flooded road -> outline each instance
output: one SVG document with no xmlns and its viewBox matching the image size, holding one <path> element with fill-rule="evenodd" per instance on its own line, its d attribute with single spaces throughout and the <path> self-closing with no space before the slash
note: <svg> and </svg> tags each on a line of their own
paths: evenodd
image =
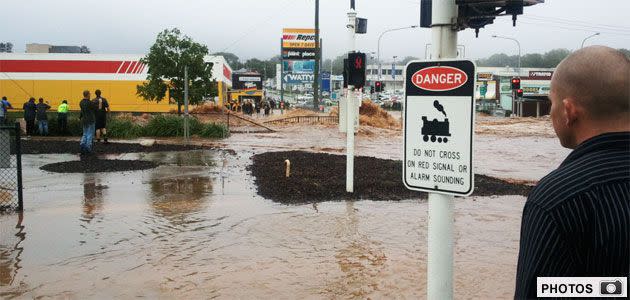
<svg viewBox="0 0 630 300">
<path fill-rule="evenodd" d="M 116 173 L 58 175 L 41 171 L 36 167 L 46 162 L 75 159 L 71 156 L 25 155 L 26 211 L 21 215 L 0 215 L 0 298 L 130 298 L 134 297 L 167 298 L 375 298 L 389 297 L 420 298 L 425 297 L 427 203 L 414 200 L 395 202 L 333 202 L 300 206 L 285 206 L 258 197 L 245 168 L 252 153 L 241 153 L 237 156 L 211 151 L 172 153 L 126 154 L 114 158 L 140 158 L 168 163 L 152 170 Z M 456 204 L 456 297 L 509 298 L 513 290 L 520 214 L 524 197 L 462 198 Z"/>
</svg>

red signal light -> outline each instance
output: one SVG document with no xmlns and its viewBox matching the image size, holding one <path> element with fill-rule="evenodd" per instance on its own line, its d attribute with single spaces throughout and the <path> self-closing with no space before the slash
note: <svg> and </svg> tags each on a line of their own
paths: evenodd
<svg viewBox="0 0 630 300">
<path fill-rule="evenodd" d="M 512 88 L 513 90 L 520 89 L 520 85 L 521 81 L 520 78 L 512 78 L 511 83 Z"/>
</svg>

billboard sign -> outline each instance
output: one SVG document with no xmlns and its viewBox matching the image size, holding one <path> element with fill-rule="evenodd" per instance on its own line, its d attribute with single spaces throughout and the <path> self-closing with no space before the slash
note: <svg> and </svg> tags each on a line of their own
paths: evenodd
<svg viewBox="0 0 630 300">
<path fill-rule="evenodd" d="M 308 84 L 313 82 L 314 78 L 314 74 L 300 73 L 285 73 L 283 77 L 283 82 L 286 84 Z"/>
<path fill-rule="evenodd" d="M 315 61 L 313 60 L 297 60 L 295 61 L 283 61 L 283 71 L 287 73 L 301 73 L 312 74 L 314 73 Z"/>
<path fill-rule="evenodd" d="M 257 74 L 243 73 L 244 74 L 232 73 L 232 88 L 235 90 L 240 90 L 251 89 L 262 90 L 262 76 Z"/>
<path fill-rule="evenodd" d="M 553 73 L 553 71 L 529 71 L 529 79 L 540 80 L 551 80 Z"/>
<path fill-rule="evenodd" d="M 304 48 L 315 49 L 315 30 L 313 29 L 283 28 L 282 42 L 282 46 L 283 50 L 289 48 Z"/>
<path fill-rule="evenodd" d="M 315 59 L 316 53 L 314 49 L 304 48 L 287 48 L 282 50 L 282 59 L 289 60 L 311 60 Z"/>
<path fill-rule="evenodd" d="M 322 90 L 325 91 L 331 91 L 331 74 L 328 72 L 322 72 L 321 75 Z"/>
</svg>

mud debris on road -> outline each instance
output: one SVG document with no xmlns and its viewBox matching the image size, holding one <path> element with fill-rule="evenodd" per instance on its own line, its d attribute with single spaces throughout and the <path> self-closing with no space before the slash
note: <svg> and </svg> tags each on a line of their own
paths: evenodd
<svg viewBox="0 0 630 300">
<path fill-rule="evenodd" d="M 355 157 L 355 193 L 345 193 L 345 179 L 346 157 L 342 155 L 338 155 L 297 151 L 286 152 L 270 152 L 254 155 L 252 164 L 248 167 L 254 177 L 258 190 L 258 194 L 273 201 L 288 204 L 299 204 L 315 202 L 342 200 L 385 200 L 426 199 L 428 194 L 409 190 L 402 184 L 402 166 L 400 161 L 381 159 L 370 157 Z M 474 196 L 527 195 L 532 187 L 528 185 L 512 183 L 499 179 L 482 175 L 476 175 Z M 291 176 L 286 179 L 284 161 L 288 159 L 291 163 Z"/>
</svg>

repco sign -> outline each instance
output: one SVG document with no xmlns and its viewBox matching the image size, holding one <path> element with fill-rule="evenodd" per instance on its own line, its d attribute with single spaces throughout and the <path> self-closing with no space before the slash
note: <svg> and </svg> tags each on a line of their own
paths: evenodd
<svg viewBox="0 0 630 300">
<path fill-rule="evenodd" d="M 414 73 L 411 78 L 411 82 L 417 87 L 424 90 L 433 91 L 447 91 L 456 89 L 464 85 L 468 81 L 468 77 L 466 73 L 458 68 L 445 66 L 435 66 L 424 68 Z"/>
<path fill-rule="evenodd" d="M 299 35 L 283 35 L 283 40 L 290 41 L 315 41 L 315 36 L 313 35 L 297 34 Z"/>
</svg>

